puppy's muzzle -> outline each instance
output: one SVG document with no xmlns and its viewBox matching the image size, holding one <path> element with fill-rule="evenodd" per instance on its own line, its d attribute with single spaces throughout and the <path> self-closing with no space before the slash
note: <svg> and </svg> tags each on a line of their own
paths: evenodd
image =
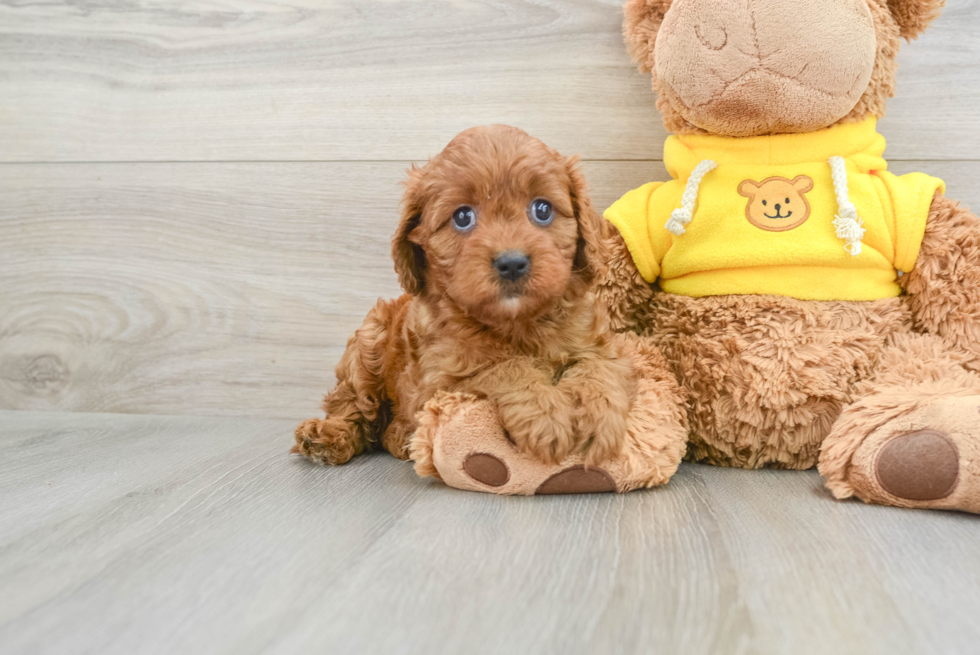
<svg viewBox="0 0 980 655">
<path fill-rule="evenodd" d="M 509 250 L 500 254 L 493 260 L 493 264 L 499 275 L 502 280 L 510 282 L 515 282 L 521 279 L 527 275 L 530 269 L 530 259 L 526 253 L 514 250 Z"/>
</svg>

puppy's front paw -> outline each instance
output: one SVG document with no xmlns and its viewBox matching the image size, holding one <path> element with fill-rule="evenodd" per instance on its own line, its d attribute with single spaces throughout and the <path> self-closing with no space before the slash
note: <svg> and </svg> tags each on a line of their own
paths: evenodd
<svg viewBox="0 0 980 655">
<path fill-rule="evenodd" d="M 558 387 L 572 399 L 572 425 L 579 448 L 585 453 L 587 463 L 593 464 L 614 458 L 622 452 L 626 439 L 628 417 L 632 404 L 626 377 L 603 378 L 584 374 L 573 374 L 562 379 Z"/>
<path fill-rule="evenodd" d="M 616 398 L 605 397 L 586 402 L 576 410 L 573 416 L 573 425 L 586 456 L 586 463 L 597 463 L 616 457 L 622 452 L 627 431 L 627 419 L 629 411 L 629 398 L 624 394 Z"/>
<path fill-rule="evenodd" d="M 531 455 L 545 463 L 556 463 L 564 459 L 574 450 L 576 443 L 572 417 L 572 408 L 567 398 L 553 388 L 545 388 L 533 395 L 526 394 L 515 394 L 511 397 L 499 398 L 497 404 L 501 423 L 520 451 Z"/>
<path fill-rule="evenodd" d="M 303 422 L 295 431 L 295 444 L 290 452 L 302 455 L 314 463 L 336 465 L 344 464 L 362 450 L 356 431 L 356 427 L 348 422 L 336 417 L 328 417 L 324 420 L 312 419 Z"/>
</svg>

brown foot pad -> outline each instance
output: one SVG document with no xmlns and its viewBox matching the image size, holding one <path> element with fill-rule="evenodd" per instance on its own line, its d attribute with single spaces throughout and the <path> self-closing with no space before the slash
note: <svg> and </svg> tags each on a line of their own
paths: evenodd
<svg viewBox="0 0 980 655">
<path fill-rule="evenodd" d="M 577 465 L 565 469 L 553 475 L 543 482 L 536 490 L 535 495 L 572 494 L 601 493 L 613 493 L 617 491 L 616 483 L 610 474 L 603 469 L 595 467 L 586 467 L 582 465 Z"/>
<path fill-rule="evenodd" d="M 959 476 L 959 454 L 956 445 L 946 434 L 933 430 L 922 430 L 897 436 L 886 444 L 879 453 L 875 465 L 876 476 L 881 487 L 887 492 L 898 498 L 915 501 L 939 500 L 948 497 L 956 488 Z"/>
<path fill-rule="evenodd" d="M 510 473 L 505 463 L 496 456 L 484 453 L 476 453 L 468 456 L 465 461 L 463 467 L 467 474 L 475 480 L 492 487 L 499 487 L 504 485 L 510 480 Z"/>
</svg>

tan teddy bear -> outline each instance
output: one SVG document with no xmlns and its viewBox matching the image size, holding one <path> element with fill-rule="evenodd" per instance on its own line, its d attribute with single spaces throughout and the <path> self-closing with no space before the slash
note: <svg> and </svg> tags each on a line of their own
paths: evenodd
<svg viewBox="0 0 980 655">
<path fill-rule="evenodd" d="M 627 194 L 607 211 L 609 271 L 597 290 L 619 329 L 649 335 L 661 346 L 689 397 L 689 459 L 733 467 L 819 468 L 833 494 L 882 504 L 980 512 L 980 348 L 980 220 L 944 195 L 943 181 L 924 175 L 893 176 L 883 156 L 885 143 L 875 126 L 894 90 L 899 38 L 914 39 L 940 13 L 942 0 L 629 0 L 625 6 L 625 36 L 641 71 L 651 72 L 666 126 L 673 132 L 665 147 L 665 162 L 672 181 L 649 184 Z"/>
</svg>

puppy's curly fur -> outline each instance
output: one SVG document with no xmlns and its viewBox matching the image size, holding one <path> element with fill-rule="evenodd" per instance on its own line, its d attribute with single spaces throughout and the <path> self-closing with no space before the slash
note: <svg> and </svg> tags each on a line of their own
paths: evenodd
<svg viewBox="0 0 980 655">
<path fill-rule="evenodd" d="M 437 391 L 459 391 L 490 399 L 497 406 L 501 423 L 520 449 L 547 462 L 557 462 L 574 452 L 585 452 L 591 464 L 620 453 L 626 433 L 626 419 L 635 391 L 634 373 L 613 347 L 605 318 L 598 313 L 589 289 L 600 265 L 603 221 L 591 206 L 576 158 L 565 158 L 520 130 L 503 125 L 465 130 L 423 168 L 410 170 L 401 221 L 393 240 L 394 265 L 406 294 L 394 301 L 380 301 L 351 339 L 336 372 L 338 385 L 323 401 L 327 419 L 312 419 L 298 426 L 294 450 L 317 463 L 341 464 L 365 450 L 382 446 L 398 458 L 407 459 L 417 414 Z M 526 255 L 527 272 L 511 281 L 497 267 L 504 252 Z M 534 219 L 532 202 L 546 200 L 554 210 L 550 224 Z M 461 230 L 454 217 L 462 207 L 464 212 Z M 476 217 L 472 227 L 466 208 Z"/>
</svg>

